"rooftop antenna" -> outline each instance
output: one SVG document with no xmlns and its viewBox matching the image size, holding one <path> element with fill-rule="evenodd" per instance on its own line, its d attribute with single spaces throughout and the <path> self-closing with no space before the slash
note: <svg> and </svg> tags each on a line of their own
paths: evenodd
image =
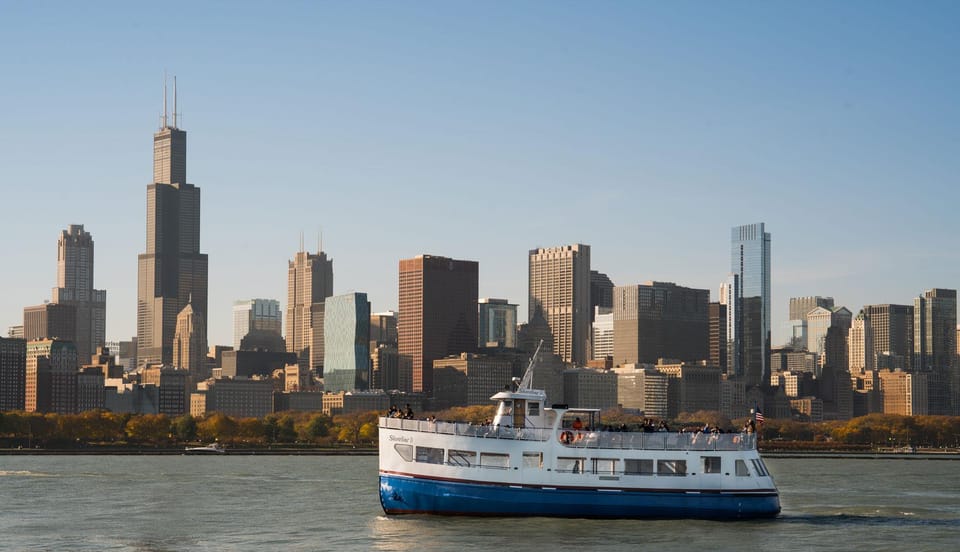
<svg viewBox="0 0 960 552">
<path fill-rule="evenodd" d="M 300 246 L 299 251 L 302 252 L 304 251 L 304 235 L 302 230 L 300 233 Z"/>
<path fill-rule="evenodd" d="M 163 95 L 163 106 L 162 129 L 167 127 L 168 118 L 167 99 L 167 73 L 165 69 L 164 72 Z"/>
<path fill-rule="evenodd" d="M 177 104 L 177 82 L 176 75 L 174 75 L 174 83 L 173 90 L 174 94 L 173 99 L 173 128 L 178 128 L 177 117 L 178 119 Z"/>
<path fill-rule="evenodd" d="M 318 232 L 318 252 L 317 250 L 318 255 L 323 251 L 322 246 L 322 226 L 321 226 L 319 231 Z"/>
</svg>

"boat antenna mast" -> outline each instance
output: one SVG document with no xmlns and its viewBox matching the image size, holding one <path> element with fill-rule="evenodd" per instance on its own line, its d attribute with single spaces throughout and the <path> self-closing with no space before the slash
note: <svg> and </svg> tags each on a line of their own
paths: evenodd
<svg viewBox="0 0 960 552">
<path fill-rule="evenodd" d="M 518 386 L 518 390 L 526 390 L 530 389 L 533 381 L 533 368 L 536 364 L 539 353 L 543 344 L 543 340 L 541 339 L 530 361 L 522 379 Z"/>
</svg>

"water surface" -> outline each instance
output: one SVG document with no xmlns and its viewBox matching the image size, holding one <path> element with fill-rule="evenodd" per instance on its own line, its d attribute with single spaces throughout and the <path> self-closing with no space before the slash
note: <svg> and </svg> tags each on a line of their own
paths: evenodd
<svg viewBox="0 0 960 552">
<path fill-rule="evenodd" d="M 376 457 L 292 456 L 225 456 L 0 456 L 0 550 L 111 550 L 134 551 L 218 550 L 383 550 L 398 551 L 477 550 L 584 551 L 588 550 L 675 551 L 704 550 L 887 550 L 936 551 L 957 549 L 960 538 L 960 461 L 787 458 L 766 459 L 780 489 L 783 514 L 775 520 L 732 522 L 677 520 L 639 521 L 632 520 L 449 518 L 426 516 L 385 517 L 377 497 Z"/>
</svg>

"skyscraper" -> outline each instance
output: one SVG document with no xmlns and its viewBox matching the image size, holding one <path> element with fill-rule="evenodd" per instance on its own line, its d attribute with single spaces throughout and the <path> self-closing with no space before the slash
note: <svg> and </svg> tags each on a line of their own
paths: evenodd
<svg viewBox="0 0 960 552">
<path fill-rule="evenodd" d="M 287 351 L 297 353 L 301 367 L 321 372 L 324 358 L 323 337 L 324 301 L 333 294 L 333 262 L 322 250 L 315 254 L 304 251 L 301 242 L 301 250 L 296 253 L 293 260 L 288 262 L 288 285 L 286 343 Z"/>
<path fill-rule="evenodd" d="M 532 319 L 539 309 L 549 325 L 554 338 L 554 351 L 564 362 L 584 366 L 587 359 L 590 334 L 590 245 L 575 244 L 559 247 L 534 249 L 529 251 L 529 287 L 528 320 Z"/>
<path fill-rule="evenodd" d="M 725 303 L 717 302 L 711 302 L 708 306 L 709 328 L 709 356 L 710 364 L 721 368 L 721 372 L 727 374 L 727 308 Z"/>
<path fill-rule="evenodd" d="M 271 299 L 250 299 L 252 300 L 235 301 L 233 307 L 233 328 L 234 350 L 239 350 L 243 339 L 248 333 L 255 331 L 264 331 L 274 333 L 278 336 L 282 336 L 282 316 L 279 301 Z"/>
<path fill-rule="evenodd" d="M 841 329 L 845 337 L 852 324 L 852 313 L 846 307 L 817 307 L 806 313 L 807 331 L 806 350 L 822 356 L 825 351 L 825 339 L 829 328 L 836 327 Z"/>
<path fill-rule="evenodd" d="M 614 284 L 608 276 L 595 270 L 590 270 L 590 300 L 591 322 L 593 322 L 597 313 L 596 307 L 611 309 L 613 308 L 613 294 Z"/>
<path fill-rule="evenodd" d="M 208 376 L 206 359 L 207 345 L 205 321 L 201 315 L 193 309 L 192 304 L 188 303 L 177 316 L 172 365 L 176 368 L 187 370 L 196 379 L 206 378 Z"/>
<path fill-rule="evenodd" d="M 73 342 L 76 335 L 76 307 L 70 304 L 48 303 L 24 308 L 24 323 L 23 328 L 24 338 L 28 340 L 53 339 Z"/>
<path fill-rule="evenodd" d="M 0 337 L 0 411 L 23 410 L 24 406 L 26 375 L 26 341 L 22 339 Z"/>
<path fill-rule="evenodd" d="M 764 222 L 731 228 L 731 273 L 737 278 L 732 305 L 728 302 L 728 318 L 732 325 L 727 332 L 728 340 L 733 339 L 733 350 L 729 350 L 728 370 L 737 376 L 743 377 L 748 385 L 758 385 L 769 380 L 771 296 L 771 234 L 765 231 Z"/>
<path fill-rule="evenodd" d="M 26 353 L 25 411 L 33 412 L 52 412 L 70 415 L 76 411 L 76 389 L 78 370 L 78 362 L 76 349 L 72 342 L 46 339 L 26 342 Z"/>
<path fill-rule="evenodd" d="M 875 368 L 875 357 L 872 342 L 873 334 L 868 317 L 861 311 L 852 321 L 851 328 L 848 335 L 849 370 L 854 376 L 865 371 L 873 371 Z"/>
<path fill-rule="evenodd" d="M 789 299 L 789 320 L 806 320 L 807 314 L 811 311 L 818 307 L 822 307 L 831 310 L 834 306 L 834 300 L 832 297 L 810 296 L 804 297 L 794 297 Z"/>
<path fill-rule="evenodd" d="M 511 304 L 505 299 L 484 298 L 479 300 L 479 331 L 478 346 L 483 347 L 490 343 L 496 343 L 498 347 L 516 348 L 517 304 Z"/>
<path fill-rule="evenodd" d="M 433 361 L 451 355 L 476 352 L 478 331 L 478 262 L 428 255 L 421 255 L 414 258 L 401 260 L 399 266 L 398 350 L 400 358 L 400 380 L 406 383 L 408 373 L 412 388 L 400 390 L 432 394 Z"/>
<path fill-rule="evenodd" d="M 200 189 L 186 182 L 186 132 L 177 127 L 176 88 L 174 83 L 174 108 L 172 124 L 168 124 L 168 115 L 166 107 L 166 85 L 164 92 L 164 110 L 159 131 L 154 134 L 154 182 L 147 187 L 146 252 L 138 256 L 137 366 L 162 363 L 169 364 L 173 361 L 173 345 L 177 317 L 189 301 L 206 328 L 208 281 L 208 255 L 200 253 Z"/>
<path fill-rule="evenodd" d="M 914 349 L 914 307 L 909 305 L 881 304 L 883 305 L 865 305 L 862 310 L 871 334 L 867 340 L 873 348 L 865 353 L 873 358 L 866 360 L 867 366 L 871 365 L 877 369 L 883 368 L 911 370 Z"/>
<path fill-rule="evenodd" d="M 370 388 L 370 304 L 365 293 L 354 292 L 327 298 L 325 302 L 324 323 L 324 390 L 331 392 L 365 390 Z"/>
<path fill-rule="evenodd" d="M 957 298 L 956 289 L 930 289 L 914 300 L 914 349 L 913 370 L 928 373 L 928 385 L 929 413 L 933 415 L 955 415 L 960 402 L 957 391 L 957 359 L 956 350 Z"/>
<path fill-rule="evenodd" d="M 656 363 L 660 358 L 678 359 L 684 361 L 699 361 L 709 358 L 709 290 L 688 288 L 671 283 L 650 281 L 643 284 L 620 286 L 614 287 L 614 343 L 613 360 L 616 365 L 643 363 Z"/>
<path fill-rule="evenodd" d="M 73 341 L 77 349 L 78 357 L 84 362 L 88 361 L 98 348 L 105 344 L 105 311 L 106 291 L 94 289 L 94 242 L 89 232 L 85 231 L 83 225 L 70 225 L 67 230 L 62 230 L 58 243 L 58 256 L 57 287 L 52 289 L 52 299 L 53 303 L 72 305 L 76 310 L 75 335 L 62 337 Z"/>
</svg>

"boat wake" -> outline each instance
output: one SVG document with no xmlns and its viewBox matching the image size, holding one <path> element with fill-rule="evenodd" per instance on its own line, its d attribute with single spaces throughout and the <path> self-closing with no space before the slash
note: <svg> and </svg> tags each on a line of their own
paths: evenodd
<svg viewBox="0 0 960 552">
<path fill-rule="evenodd" d="M 959 521 L 955 516 L 930 517 L 931 513 L 926 513 L 920 518 L 916 512 L 895 511 L 883 512 L 876 510 L 872 513 L 851 513 L 819 514 L 791 514 L 785 511 L 777 518 L 777 522 L 819 526 L 895 526 L 956 527 Z"/>
</svg>

